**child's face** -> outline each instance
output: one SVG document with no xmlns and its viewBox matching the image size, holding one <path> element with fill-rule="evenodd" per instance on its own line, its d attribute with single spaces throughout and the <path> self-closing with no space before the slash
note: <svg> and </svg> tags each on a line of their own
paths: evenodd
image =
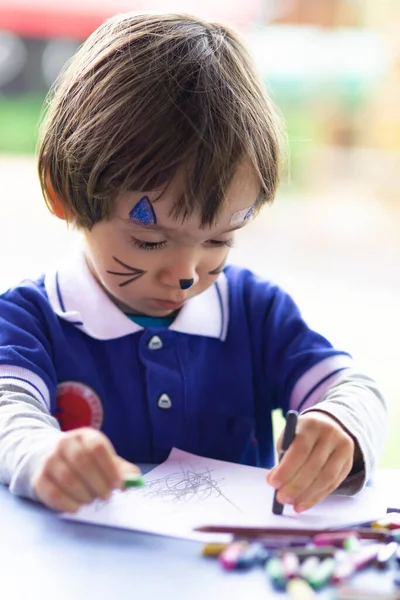
<svg viewBox="0 0 400 600">
<path fill-rule="evenodd" d="M 167 316 L 180 308 L 186 300 L 201 293 L 213 284 L 223 267 L 234 238 L 234 230 L 243 227 L 248 221 L 246 214 L 255 203 L 259 192 L 259 185 L 255 176 L 246 167 L 240 167 L 229 190 L 227 205 L 223 209 L 216 224 L 209 228 L 202 229 L 196 214 L 182 224 L 169 216 L 184 182 L 182 174 L 177 175 L 163 192 L 162 197 L 154 202 L 160 194 L 160 189 L 153 192 L 127 192 L 119 198 L 113 218 L 98 223 L 89 231 L 85 231 L 86 255 L 91 270 L 97 280 L 120 308 L 125 312 L 155 316 Z"/>
</svg>

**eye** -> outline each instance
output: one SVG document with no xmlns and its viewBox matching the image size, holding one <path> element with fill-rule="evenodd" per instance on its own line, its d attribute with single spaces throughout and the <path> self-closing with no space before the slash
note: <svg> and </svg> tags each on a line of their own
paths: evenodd
<svg viewBox="0 0 400 600">
<path fill-rule="evenodd" d="M 167 242 L 166 241 L 154 242 L 148 242 L 132 237 L 130 239 L 130 244 L 135 248 L 148 251 L 157 250 L 164 248 Z"/>
<path fill-rule="evenodd" d="M 230 239 L 226 240 L 208 240 L 208 244 L 213 247 L 227 247 L 232 248 L 234 245 L 234 239 Z"/>
</svg>

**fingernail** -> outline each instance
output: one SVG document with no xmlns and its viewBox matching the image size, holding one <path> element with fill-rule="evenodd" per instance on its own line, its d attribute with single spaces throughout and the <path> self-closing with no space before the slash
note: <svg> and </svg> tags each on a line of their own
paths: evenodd
<svg viewBox="0 0 400 600">
<path fill-rule="evenodd" d="M 311 508 L 309 505 L 298 505 L 300 506 L 295 506 L 294 509 L 296 513 L 301 513 Z"/>
<path fill-rule="evenodd" d="M 281 482 L 275 477 L 274 473 L 267 475 L 267 480 L 269 484 L 277 489 L 281 486 Z"/>
<path fill-rule="evenodd" d="M 289 496 L 284 495 L 280 497 L 279 500 L 281 503 L 282 504 L 293 504 L 294 502 L 294 500 Z"/>
</svg>

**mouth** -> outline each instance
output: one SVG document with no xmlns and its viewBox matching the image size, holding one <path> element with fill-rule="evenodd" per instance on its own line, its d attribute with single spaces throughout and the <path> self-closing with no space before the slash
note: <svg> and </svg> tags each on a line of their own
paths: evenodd
<svg viewBox="0 0 400 600">
<path fill-rule="evenodd" d="M 182 307 L 185 301 L 186 300 L 184 300 L 177 302 L 166 300 L 158 299 L 154 299 L 153 302 L 158 306 L 164 309 L 171 310 L 177 310 Z"/>
</svg>

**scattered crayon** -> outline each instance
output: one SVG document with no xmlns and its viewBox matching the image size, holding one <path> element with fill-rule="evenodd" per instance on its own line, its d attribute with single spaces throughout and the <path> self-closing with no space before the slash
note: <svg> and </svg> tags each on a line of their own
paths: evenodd
<svg viewBox="0 0 400 600">
<path fill-rule="evenodd" d="M 228 545 L 227 543 L 208 543 L 203 546 L 202 551 L 202 555 L 208 557 L 218 557 L 221 553 Z"/>
<path fill-rule="evenodd" d="M 356 534 L 352 535 L 351 535 L 343 540 L 343 547 L 347 552 L 352 553 L 356 552 L 359 550 L 360 546 L 359 536 Z"/>
<path fill-rule="evenodd" d="M 388 543 L 392 541 L 394 541 L 398 543 L 400 543 L 400 530 L 390 530 L 388 533 L 385 541 Z"/>
<path fill-rule="evenodd" d="M 285 577 L 289 580 L 294 578 L 298 575 L 299 567 L 300 563 L 298 555 L 293 552 L 284 552 L 281 557 L 281 561 Z"/>
<path fill-rule="evenodd" d="M 333 571 L 331 578 L 332 583 L 337 584 L 343 583 L 345 581 L 354 574 L 356 569 L 355 564 L 351 557 L 348 556 L 337 562 Z"/>
<path fill-rule="evenodd" d="M 299 547 L 289 548 L 279 550 L 275 553 L 277 556 L 281 556 L 286 552 L 292 552 L 296 554 L 301 561 L 309 557 L 313 556 L 317 557 L 321 559 L 330 558 L 334 557 L 337 551 L 337 548 L 333 546 L 315 547 L 317 546 L 307 546 L 303 547 Z"/>
<path fill-rule="evenodd" d="M 271 549 L 280 549 L 289 547 L 297 547 L 295 546 L 303 547 L 311 541 L 311 537 L 309 536 L 276 535 L 272 536 L 251 537 L 252 540 L 261 542 L 266 548 Z"/>
<path fill-rule="evenodd" d="M 243 549 L 242 553 L 239 555 L 237 563 L 235 568 L 242 569 L 248 569 L 258 564 L 264 564 L 267 560 L 269 558 L 270 554 L 263 544 L 259 542 L 253 542 Z"/>
<path fill-rule="evenodd" d="M 123 485 L 124 489 L 128 489 L 134 487 L 142 487 L 146 484 L 145 483 L 143 479 L 142 474 L 138 473 L 127 475 L 124 478 Z"/>
<path fill-rule="evenodd" d="M 346 530 L 342 531 L 323 533 L 318 534 L 313 537 L 312 542 L 317 546 L 325 546 L 330 545 L 335 546 L 339 545 L 341 546 L 348 538 L 353 537 L 359 538 L 360 537 L 357 531 Z"/>
<path fill-rule="evenodd" d="M 321 561 L 313 573 L 309 577 L 307 581 L 313 589 L 319 589 L 326 585 L 330 579 L 334 571 L 336 564 L 335 558 L 326 558 Z"/>
<path fill-rule="evenodd" d="M 289 595 L 292 600 L 313 600 L 318 597 L 314 591 L 307 582 L 302 579 L 298 578 L 294 578 L 288 582 L 286 589 Z"/>
<path fill-rule="evenodd" d="M 356 571 L 360 570 L 372 563 L 376 558 L 379 551 L 382 547 L 382 544 L 370 544 L 361 548 L 357 554 L 353 557 L 353 561 L 354 565 Z"/>
<path fill-rule="evenodd" d="M 307 580 L 314 571 L 318 565 L 320 561 L 320 560 L 317 556 L 313 555 L 314 556 L 310 556 L 304 560 L 301 564 L 299 568 L 299 576 L 302 578 Z"/>
<path fill-rule="evenodd" d="M 400 513 L 387 513 L 384 517 L 370 524 L 372 528 L 377 528 L 396 529 L 400 528 Z"/>
<path fill-rule="evenodd" d="M 388 567 L 393 557 L 395 556 L 398 549 L 398 544 L 393 541 L 382 547 L 379 551 L 377 555 L 375 560 L 376 564 L 380 569 L 384 569 Z"/>
<path fill-rule="evenodd" d="M 281 560 L 277 557 L 273 557 L 266 562 L 265 570 L 266 574 L 270 582 L 273 587 L 280 590 L 284 590 L 287 584 L 287 580 L 284 574 L 283 568 Z"/>
<path fill-rule="evenodd" d="M 248 545 L 246 542 L 240 542 L 236 541 L 228 544 L 226 548 L 220 553 L 218 558 L 221 565 L 225 570 L 231 570 L 236 568 L 239 558 L 243 551 Z"/>
</svg>

